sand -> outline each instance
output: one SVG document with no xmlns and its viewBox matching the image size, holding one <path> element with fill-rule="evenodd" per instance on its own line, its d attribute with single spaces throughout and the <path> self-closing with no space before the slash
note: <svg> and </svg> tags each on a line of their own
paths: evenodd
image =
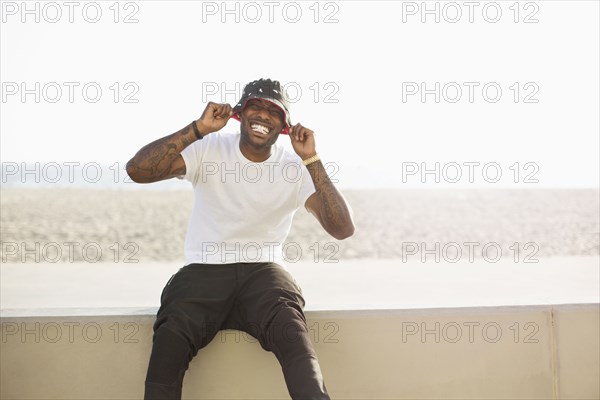
<svg viewBox="0 0 600 400">
<path fill-rule="evenodd" d="M 287 243 L 294 243 L 288 256 L 295 260 L 298 247 L 302 253 L 300 260 L 323 262 L 354 259 L 400 259 L 406 261 L 430 261 L 437 256 L 442 262 L 457 258 L 462 262 L 471 256 L 493 262 L 499 247 L 502 259 L 509 257 L 518 262 L 533 262 L 541 257 L 558 256 L 587 256 L 599 254 L 600 210 L 598 189 L 537 189 L 533 190 L 467 189 L 421 190 L 395 190 L 343 191 L 353 209 L 357 229 L 354 236 L 344 241 L 338 241 L 328 236 L 313 217 L 302 209 L 297 213 Z M 25 189 L 3 188 L 1 195 L 1 258 L 4 263 L 105 262 L 183 262 L 183 242 L 193 199 L 192 190 L 174 191 L 103 190 L 62 188 L 40 189 Z"/>
</svg>

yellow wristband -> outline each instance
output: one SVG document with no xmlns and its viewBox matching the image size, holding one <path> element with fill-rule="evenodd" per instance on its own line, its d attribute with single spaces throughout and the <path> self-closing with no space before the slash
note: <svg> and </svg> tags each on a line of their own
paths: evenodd
<svg viewBox="0 0 600 400">
<path fill-rule="evenodd" d="M 303 160 L 303 164 L 306 166 L 312 163 L 320 160 L 320 158 L 318 154 L 317 154 L 305 160 Z"/>
</svg>

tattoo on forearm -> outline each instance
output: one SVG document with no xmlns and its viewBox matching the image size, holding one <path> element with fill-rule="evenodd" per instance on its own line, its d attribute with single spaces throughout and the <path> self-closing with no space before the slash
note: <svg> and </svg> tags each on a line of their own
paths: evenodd
<svg viewBox="0 0 600 400">
<path fill-rule="evenodd" d="M 318 161 L 308 165 L 307 168 L 311 174 L 315 188 L 321 200 L 321 216 L 324 224 L 330 230 L 338 231 L 343 229 L 352 223 L 349 210 L 344 199 L 331 181 L 322 163 Z"/>
<path fill-rule="evenodd" d="M 186 171 L 184 167 L 172 171 L 171 166 L 174 160 L 180 155 L 181 151 L 192 143 L 195 139 L 191 139 L 188 131 L 191 127 L 187 126 L 173 134 L 157 140 L 143 147 L 127 164 L 127 170 L 140 177 L 150 181 L 159 180 L 171 175 L 181 175 Z"/>
</svg>

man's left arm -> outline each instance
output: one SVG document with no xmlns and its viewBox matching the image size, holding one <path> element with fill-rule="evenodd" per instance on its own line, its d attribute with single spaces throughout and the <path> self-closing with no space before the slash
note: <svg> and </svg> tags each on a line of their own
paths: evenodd
<svg viewBox="0 0 600 400">
<path fill-rule="evenodd" d="M 306 167 L 310 174 L 316 190 L 307 200 L 305 206 L 317 219 L 326 231 L 335 238 L 339 240 L 345 239 L 353 235 L 355 229 L 349 206 L 344 198 L 331 181 L 321 161 L 317 160 L 308 164 Z M 308 159 L 317 155 L 314 136 L 314 132 L 300 124 L 295 124 L 290 130 L 289 134 L 295 152 L 301 157 L 303 161 Z"/>
</svg>

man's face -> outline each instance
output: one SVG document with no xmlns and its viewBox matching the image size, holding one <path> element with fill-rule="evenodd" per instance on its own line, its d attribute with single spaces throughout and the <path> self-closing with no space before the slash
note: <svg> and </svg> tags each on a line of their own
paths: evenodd
<svg viewBox="0 0 600 400">
<path fill-rule="evenodd" d="M 283 111 L 276 105 L 266 100 L 258 99 L 251 99 L 246 104 L 240 115 L 241 127 L 241 133 L 244 140 L 257 147 L 269 147 L 275 143 L 279 135 L 285 124 Z"/>
</svg>

